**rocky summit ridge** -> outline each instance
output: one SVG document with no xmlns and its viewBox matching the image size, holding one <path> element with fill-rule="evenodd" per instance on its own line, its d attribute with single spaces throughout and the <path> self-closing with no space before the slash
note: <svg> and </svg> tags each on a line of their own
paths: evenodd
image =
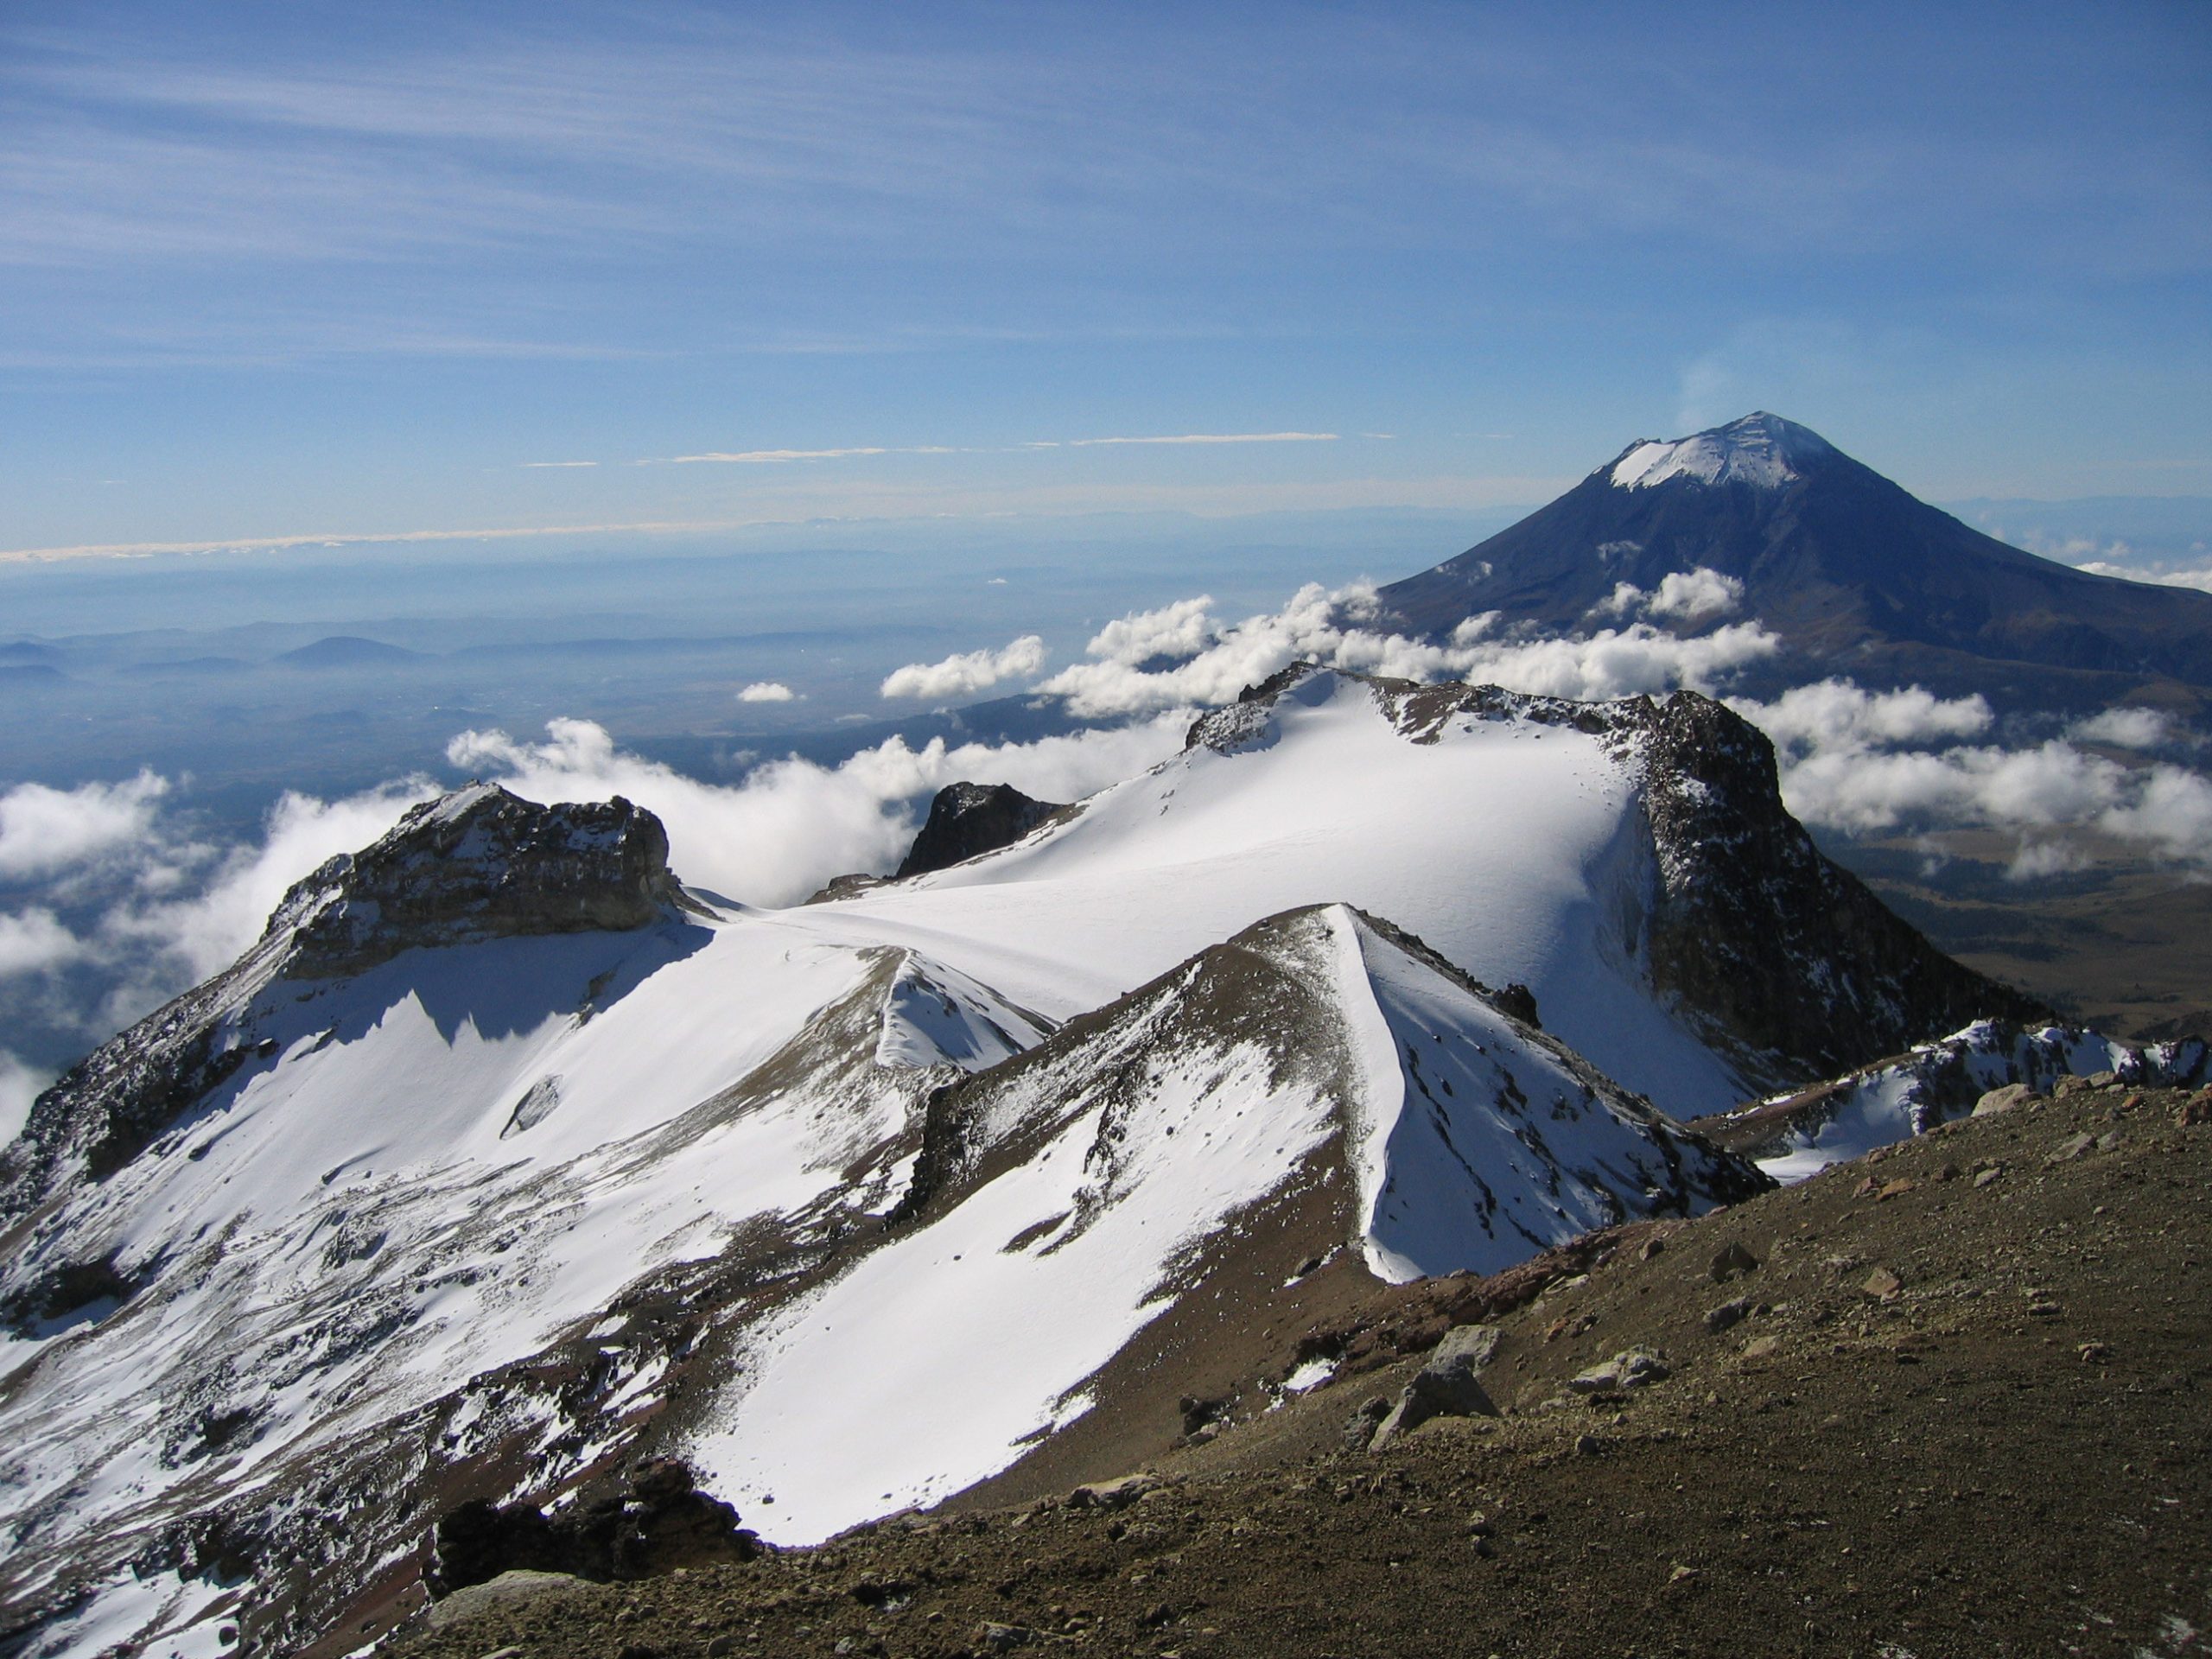
<svg viewBox="0 0 2212 1659">
<path fill-rule="evenodd" d="M 359 853 L 334 856 L 286 892 L 258 942 L 232 968 L 164 1006 L 76 1065 L 39 1097 L 22 1136 L 0 1153 L 0 1238 L 74 1162 L 100 1179 L 137 1154 L 180 1114 L 251 1066 L 276 1057 L 268 1039 L 244 1035 L 245 1010 L 276 982 L 342 979 L 413 950 L 442 949 L 499 938 L 639 929 L 688 904 L 668 867 L 668 837 L 658 817 L 618 796 L 605 803 L 536 804 L 494 785 L 476 785 L 410 808 L 393 829 Z"/>
</svg>

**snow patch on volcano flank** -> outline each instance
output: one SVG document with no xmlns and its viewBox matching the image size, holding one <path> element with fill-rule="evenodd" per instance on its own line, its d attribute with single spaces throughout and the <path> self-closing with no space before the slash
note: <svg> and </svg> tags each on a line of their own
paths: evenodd
<svg viewBox="0 0 2212 1659">
<path fill-rule="evenodd" d="M 1827 442 L 1808 429 L 1762 410 L 1719 428 L 1672 441 L 1643 441 L 1630 447 L 1611 467 L 1611 481 L 1616 487 L 1650 488 L 1680 477 L 1705 484 L 1742 483 L 1762 488 L 1777 488 L 1802 476 L 1801 467 L 1834 451 Z"/>
</svg>

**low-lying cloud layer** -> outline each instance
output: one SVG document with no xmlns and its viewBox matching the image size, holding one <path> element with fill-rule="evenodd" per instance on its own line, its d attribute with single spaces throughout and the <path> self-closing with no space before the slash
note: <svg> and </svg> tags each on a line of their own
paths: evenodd
<svg viewBox="0 0 2212 1659">
<path fill-rule="evenodd" d="M 2182 738 L 2164 715 L 2139 708 L 2107 710 L 2040 742 L 2008 747 L 1986 740 L 1994 733 L 1995 719 L 1983 698 L 1940 699 L 1919 687 L 1875 694 L 1845 681 L 1832 679 L 1788 691 L 1770 703 L 1737 699 L 1732 706 L 1766 731 L 1776 742 L 1784 800 L 1801 821 L 1854 835 L 1982 828 L 2009 832 L 2018 839 L 2010 874 L 2026 880 L 2082 868 L 2088 860 L 2082 836 L 2112 836 L 2155 856 L 2212 873 L 2212 780 L 2168 760 L 2127 765 L 2079 744 L 2139 750 L 2181 745 Z"/>
<path fill-rule="evenodd" d="M 1364 584 L 1332 591 L 1308 583 L 1277 612 L 1224 624 L 1211 613 L 1211 599 L 1201 596 L 1108 624 L 1085 647 L 1088 658 L 1041 682 L 1035 690 L 1064 696 L 1077 717 L 1098 719 L 1138 715 L 1165 708 L 1230 702 L 1239 690 L 1299 660 L 1413 679 L 1471 678 L 1546 695 L 1596 699 L 1683 687 L 1713 690 L 1735 671 L 1773 654 L 1781 642 L 1756 623 L 1730 624 L 1704 634 L 1683 638 L 1640 620 L 1577 636 L 1536 639 L 1493 638 L 1495 614 L 1470 619 L 1443 645 L 1420 640 L 1382 628 L 1375 589 Z M 1655 596 L 1628 588 L 1640 610 L 1659 602 L 1679 608 L 1731 602 L 1725 576 L 1700 570 Z"/>
<path fill-rule="evenodd" d="M 1033 674 L 1043 665 L 1046 653 L 1042 637 L 1032 634 L 1014 639 L 1001 651 L 981 650 L 951 656 L 936 663 L 908 664 L 894 671 L 881 683 L 880 696 L 887 699 L 915 698 L 944 699 L 973 695 L 1006 680 Z"/>
<path fill-rule="evenodd" d="M 181 789 L 151 772 L 127 783 L 62 790 L 23 784 L 0 794 L 0 1030 L 13 1033 L 13 1050 L 38 1049 L 47 1071 L 0 1044 L 0 1135 L 58 1065 L 232 962 L 258 937 L 286 890 L 331 856 L 370 844 L 441 785 L 418 775 L 337 801 L 287 793 L 271 811 L 257 843 L 216 847 L 196 836 Z M 672 865 L 686 881 L 744 902 L 774 906 L 800 901 L 838 873 L 888 870 L 906 850 L 928 796 L 950 781 L 1007 782 L 1039 798 L 1071 801 L 1141 771 L 1179 747 L 1188 714 L 1013 745 L 910 746 L 895 738 L 830 767 L 792 757 L 757 767 L 736 785 L 708 785 L 619 749 L 606 729 L 585 721 L 556 720 L 538 743 L 497 731 L 463 732 L 448 746 L 450 762 L 540 801 L 599 799 L 620 792 L 659 814 L 670 831 Z"/>
</svg>

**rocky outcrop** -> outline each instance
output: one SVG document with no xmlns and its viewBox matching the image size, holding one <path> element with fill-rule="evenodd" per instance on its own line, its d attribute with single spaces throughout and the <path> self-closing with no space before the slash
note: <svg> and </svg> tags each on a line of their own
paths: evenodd
<svg viewBox="0 0 2212 1659">
<path fill-rule="evenodd" d="M 669 868 L 667 834 L 656 817 L 619 796 L 605 803 L 539 805 L 493 785 L 477 785 L 410 810 L 397 827 L 361 853 L 335 856 L 289 891 L 257 944 L 232 967 L 164 1006 L 74 1065 L 35 1102 L 22 1135 L 0 1153 L 0 1229 L 39 1203 L 60 1170 L 73 1165 L 102 1181 L 144 1149 L 178 1116 L 250 1068 L 274 1062 L 277 1044 L 256 1033 L 247 1015 L 256 996 L 276 980 L 321 980 L 361 973 L 410 949 L 461 944 L 494 938 L 638 929 L 690 904 Z"/>
<path fill-rule="evenodd" d="M 1640 741 L 1647 813 L 1659 867 L 1645 943 L 1655 984 L 1705 1025 L 1773 1059 L 1766 1071 L 1776 1087 L 1846 1070 L 1983 1018 L 2040 1023 L 2056 1017 L 2035 1000 L 1953 961 L 1885 907 L 1856 877 L 1826 858 L 1783 804 L 1773 749 L 1764 734 L 1723 705 L 1691 691 L 1648 703 Z"/>
<path fill-rule="evenodd" d="M 1758 728 L 1719 702 L 1691 691 L 1593 703 L 1452 683 L 1425 685 L 1298 664 L 1245 690 L 1239 702 L 1199 717 L 1188 742 L 1228 753 L 1269 742 L 1274 703 L 1317 672 L 1366 680 L 1386 718 L 1413 743 L 1438 743 L 1455 720 L 1511 721 L 1558 727 L 1598 737 L 1637 770 L 1655 868 L 1643 893 L 1624 895 L 1624 944 L 1646 961 L 1653 986 L 1764 1090 L 1832 1076 L 1986 1018 L 2040 1024 L 2056 1016 L 2030 997 L 1951 960 L 1887 908 L 1860 880 L 1827 858 L 1783 805 L 1772 745 Z"/>
<path fill-rule="evenodd" d="M 550 1516 L 533 1506 L 474 1501 L 447 1512 L 436 1523 L 425 1584 L 439 1597 L 516 1572 L 563 1574 L 599 1581 L 637 1580 L 715 1562 L 753 1560 L 765 1549 L 754 1534 L 740 1529 L 734 1508 L 696 1489 L 690 1467 L 677 1459 L 655 1458 L 640 1462 L 621 1493 Z"/>
<path fill-rule="evenodd" d="M 503 937 L 633 929 L 646 925 L 681 901 L 669 868 L 667 834 L 657 817 L 619 795 L 606 802 L 543 805 L 522 800 L 497 785 L 478 785 L 410 810 L 394 830 L 363 852 L 334 857 L 289 891 L 270 922 L 270 936 L 290 935 L 288 977 L 333 977 L 359 972 L 411 948 L 449 945 Z"/>
<path fill-rule="evenodd" d="M 1479 1382 L 1480 1373 L 1496 1354 L 1501 1336 L 1497 1325 L 1480 1324 L 1459 1326 L 1449 1331 L 1425 1364 L 1407 1384 L 1395 1405 L 1376 1428 L 1369 1449 L 1378 1452 L 1424 1422 L 1440 1416 L 1499 1415 L 1498 1409 Z"/>
<path fill-rule="evenodd" d="M 1016 842 L 1063 808 L 1060 804 L 1036 800 L 1005 784 L 985 785 L 960 782 L 945 786 L 933 799 L 928 817 L 895 874 L 901 879 L 942 869 Z"/>
</svg>

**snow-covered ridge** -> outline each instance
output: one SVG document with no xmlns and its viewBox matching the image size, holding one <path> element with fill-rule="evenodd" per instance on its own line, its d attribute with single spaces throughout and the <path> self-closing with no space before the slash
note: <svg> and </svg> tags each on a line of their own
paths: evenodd
<svg viewBox="0 0 2212 1659">
<path fill-rule="evenodd" d="M 1752 1157 L 1766 1173 L 1786 1183 L 1806 1179 L 1828 1166 L 1924 1133 L 1968 1113 L 1985 1092 L 2013 1083 L 2046 1092 L 2061 1078 L 2109 1072 L 2126 1083 L 2151 1086 L 2190 1086 L 2202 1082 L 2212 1065 L 2212 1052 L 2199 1039 L 2134 1047 L 2079 1026 L 2030 1027 L 1984 1020 L 1903 1055 L 1827 1083 L 1753 1105 L 1724 1120 L 1702 1124 Z"/>
<path fill-rule="evenodd" d="M 1263 920 L 1003 1065 L 976 1074 L 932 1098 L 914 1193 L 893 1238 L 752 1337 L 740 1377 L 683 1450 L 772 1540 L 804 1543 L 895 1507 L 933 1502 L 1007 1466 L 1039 1438 L 1087 1410 L 1093 1376 L 1181 1297 L 1204 1298 L 1227 1256 L 1262 1256 L 1275 1283 L 1304 1259 L 1351 1241 L 1382 1280 L 1506 1267 L 1589 1230 L 1637 1216 L 1699 1213 L 1764 1185 L 1745 1163 L 1673 1125 L 1503 1007 L 1424 945 L 1344 906 L 1325 906 Z M 1284 1217 L 1265 1229 L 1245 1224 L 1270 1205 Z"/>
<path fill-rule="evenodd" d="M 1705 484 L 1742 483 L 1762 488 L 1776 488 L 1799 478 L 1805 465 L 1834 452 L 1831 446 L 1809 429 L 1761 410 L 1716 429 L 1672 441 L 1643 441 L 1632 446 L 1611 467 L 1611 484 L 1630 489 L 1653 487 L 1680 477 Z"/>
</svg>

